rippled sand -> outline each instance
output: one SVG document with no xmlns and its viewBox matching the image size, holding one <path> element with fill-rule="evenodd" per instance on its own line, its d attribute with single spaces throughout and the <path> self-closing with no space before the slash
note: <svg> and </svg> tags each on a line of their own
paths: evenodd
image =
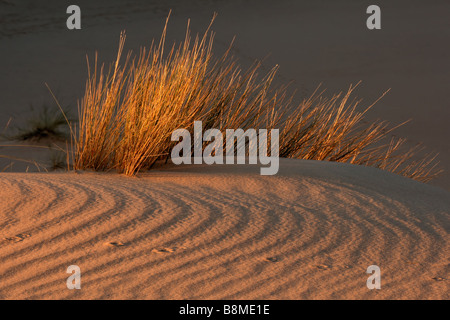
<svg viewBox="0 0 450 320">
<path fill-rule="evenodd" d="M 282 159 L 278 176 L 259 176 L 259 168 L 251 166 L 195 166 L 173 167 L 132 178 L 114 174 L 78 173 L 5 173 L 0 176 L 0 298 L 78 299 L 82 298 L 117 299 L 347 299 L 414 299 L 449 298 L 449 266 L 450 192 L 375 169 L 334 163 Z M 67 266 L 76 264 L 81 268 L 81 290 L 70 290 L 66 288 Z M 381 268 L 381 290 L 368 290 L 366 268 L 373 263 Z"/>
</svg>

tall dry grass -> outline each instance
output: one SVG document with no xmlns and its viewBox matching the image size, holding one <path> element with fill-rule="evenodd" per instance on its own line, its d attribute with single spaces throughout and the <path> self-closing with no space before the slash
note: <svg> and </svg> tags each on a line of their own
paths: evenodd
<svg viewBox="0 0 450 320">
<path fill-rule="evenodd" d="M 85 94 L 79 106 L 79 123 L 73 131 L 74 142 L 73 161 L 75 169 L 116 170 L 127 175 L 132 175 L 141 170 L 151 168 L 158 159 L 167 159 L 174 144 L 169 140 L 174 129 L 185 128 L 193 132 L 193 121 L 203 120 L 204 130 L 211 128 L 225 129 L 280 128 L 280 157 L 345 162 L 376 167 L 426 182 L 438 174 L 434 157 L 416 158 L 416 149 L 402 150 L 405 141 L 388 139 L 392 130 L 386 122 L 364 123 L 364 115 L 372 106 L 360 112 L 358 106 L 360 102 L 350 98 L 355 87 L 350 87 L 348 91 L 326 99 L 323 92 L 316 92 L 297 106 L 292 105 L 293 97 L 287 94 L 287 87 L 272 89 L 272 83 L 277 71 L 277 65 L 263 77 L 258 77 L 259 63 L 255 64 L 245 72 L 240 69 L 231 53 L 230 49 L 218 59 L 213 58 L 212 48 L 214 35 L 210 30 L 212 22 L 202 37 L 197 36 L 192 39 L 188 25 L 184 42 L 165 51 L 166 23 L 160 41 L 140 50 L 138 54 L 129 53 L 122 58 L 126 34 L 121 33 L 117 59 L 107 71 L 103 64 L 100 68 L 96 57 L 87 81 Z"/>
</svg>

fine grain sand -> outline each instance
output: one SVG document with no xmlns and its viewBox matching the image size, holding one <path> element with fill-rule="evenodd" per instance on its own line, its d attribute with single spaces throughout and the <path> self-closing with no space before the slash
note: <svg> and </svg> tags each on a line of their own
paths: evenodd
<svg viewBox="0 0 450 320">
<path fill-rule="evenodd" d="M 344 299 L 449 299 L 449 264 L 450 194 L 444 190 L 372 168 L 326 162 L 281 159 L 279 175 L 275 176 L 259 176 L 259 167 L 242 165 L 168 167 L 132 178 L 114 174 L 81 172 L 77 173 L 6 173 L 0 175 L 0 298 L 67 299 L 97 298 L 106 299 Z M 81 290 L 68 290 L 66 286 L 66 268 L 77 264 L 81 269 Z M 381 268 L 381 290 L 368 290 L 366 268 L 374 264 Z"/>
</svg>

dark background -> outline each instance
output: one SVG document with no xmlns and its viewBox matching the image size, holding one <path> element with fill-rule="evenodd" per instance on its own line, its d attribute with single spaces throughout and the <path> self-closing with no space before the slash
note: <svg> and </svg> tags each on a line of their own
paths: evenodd
<svg viewBox="0 0 450 320">
<path fill-rule="evenodd" d="M 265 58 L 262 71 L 268 70 L 276 64 L 280 65 L 278 83 L 292 82 L 292 87 L 298 89 L 297 99 L 308 96 L 321 82 L 330 95 L 362 80 L 356 95 L 364 99 L 362 107 L 369 105 L 390 87 L 390 92 L 368 115 L 368 120 L 387 119 L 394 125 L 412 118 L 410 123 L 396 131 L 397 135 L 409 138 L 411 144 L 423 143 L 429 151 L 440 152 L 441 166 L 447 172 L 431 183 L 450 190 L 450 125 L 450 58 L 450 2 L 445 0 L 421 1 L 352 1 L 312 0 L 308 1 L 222 0 L 211 1 L 191 0 L 148 1 L 130 0 L 64 1 L 0 0 L 0 129 L 11 118 L 19 123 L 31 104 L 37 106 L 51 102 L 51 97 L 44 85 L 46 81 L 63 104 L 76 109 L 78 99 L 82 97 L 87 74 L 86 53 L 92 58 L 95 51 L 99 51 L 100 61 L 110 62 L 115 58 L 120 30 L 127 30 L 126 49 L 138 50 L 139 46 L 149 46 L 151 40 L 160 36 L 169 9 L 173 10 L 168 29 L 168 43 L 183 39 L 188 17 L 193 32 L 202 32 L 209 22 L 214 11 L 219 13 L 213 28 L 216 33 L 215 52 L 220 54 L 236 34 L 235 53 L 244 68 L 258 58 Z M 82 30 L 71 30 L 66 29 L 66 7 L 71 4 L 80 5 L 82 15 Z M 366 29 L 366 8 L 372 4 L 380 5 L 382 12 L 382 30 L 371 30 Z"/>
</svg>

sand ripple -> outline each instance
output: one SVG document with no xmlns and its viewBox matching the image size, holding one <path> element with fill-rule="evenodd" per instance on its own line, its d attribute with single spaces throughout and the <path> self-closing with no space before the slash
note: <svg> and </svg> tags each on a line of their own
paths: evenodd
<svg viewBox="0 0 450 320">
<path fill-rule="evenodd" d="M 179 299 L 358 299 L 449 298 L 449 261 L 450 197 L 448 192 L 371 168 L 312 161 L 282 160 L 279 176 L 263 177 L 247 166 L 209 166 L 175 167 L 132 178 L 112 174 L 76 173 L 28 174 L 0 174 L 0 298 L 76 299 L 85 298 L 108 299 L 118 298 Z M 367 290 L 365 269 L 372 264 L 380 266 L 382 274 L 382 290 Z M 82 290 L 66 289 L 67 267 L 74 264 L 82 269 Z"/>
</svg>

